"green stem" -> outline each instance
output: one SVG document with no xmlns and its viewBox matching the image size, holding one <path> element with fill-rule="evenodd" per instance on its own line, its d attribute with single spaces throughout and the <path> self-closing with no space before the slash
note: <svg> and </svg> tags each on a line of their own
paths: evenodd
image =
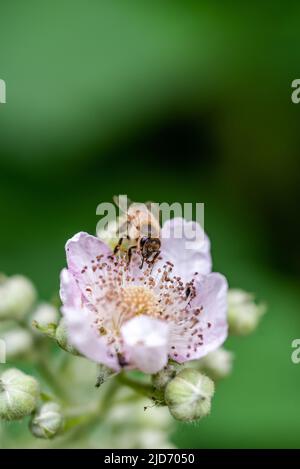
<svg viewBox="0 0 300 469">
<path fill-rule="evenodd" d="M 162 391 L 155 390 L 152 385 L 129 377 L 125 374 L 124 373 L 120 373 L 117 377 L 118 382 L 129 387 L 138 393 L 152 400 L 159 402 L 163 402 L 164 400 Z"/>
<path fill-rule="evenodd" d="M 64 443 L 78 439 L 83 435 L 86 435 L 94 428 L 95 424 L 99 424 L 100 417 L 102 422 L 110 409 L 116 393 L 118 391 L 119 387 L 117 380 L 113 378 L 111 378 L 103 390 L 104 394 L 101 394 L 102 398 L 98 404 L 87 412 L 85 410 L 79 409 L 80 414 L 74 415 L 72 408 L 67 412 L 64 430 L 67 432 L 64 439 L 63 438 Z"/>
<path fill-rule="evenodd" d="M 147 397 L 151 397 L 153 393 L 153 388 L 150 384 L 144 383 L 135 379 L 133 379 L 129 377 L 125 374 L 124 373 L 120 373 L 116 378 L 119 383 L 121 384 L 129 387 L 140 394 L 141 394 Z"/>
<path fill-rule="evenodd" d="M 36 367 L 39 373 L 47 384 L 51 389 L 55 395 L 55 396 L 59 398 L 61 397 L 63 401 L 68 401 L 68 397 L 66 392 L 64 388 L 59 381 L 57 376 L 48 365 L 44 358 L 40 357 L 36 363 Z"/>
<path fill-rule="evenodd" d="M 58 444 L 59 448 L 62 443 L 65 444 L 71 441 L 73 442 L 90 433 L 97 424 L 103 423 L 106 416 L 110 410 L 113 404 L 119 402 L 115 400 L 115 396 L 120 387 L 124 385 L 131 388 L 142 396 L 150 398 L 160 404 L 164 403 L 163 393 L 154 389 L 152 385 L 132 378 L 123 373 L 121 373 L 115 377 L 111 377 L 105 385 L 101 393 L 101 399 L 99 403 L 94 406 L 85 407 L 80 409 L 76 408 L 70 408 L 65 411 L 65 423 L 64 432 L 66 432 Z M 130 396 L 130 399 L 134 399 L 134 396 Z"/>
<path fill-rule="evenodd" d="M 55 397 L 60 400 L 68 402 L 68 396 L 66 391 L 60 380 L 59 376 L 49 367 L 47 360 L 44 359 L 49 350 L 49 346 L 44 341 L 41 337 L 33 336 L 34 340 L 34 344 L 36 348 L 40 347 L 40 350 L 35 350 L 34 353 L 35 364 L 37 369 L 39 373 L 55 395 Z M 29 325 L 27 320 L 23 318 L 17 321 L 19 325 L 28 330 L 32 335 L 32 331 Z"/>
</svg>

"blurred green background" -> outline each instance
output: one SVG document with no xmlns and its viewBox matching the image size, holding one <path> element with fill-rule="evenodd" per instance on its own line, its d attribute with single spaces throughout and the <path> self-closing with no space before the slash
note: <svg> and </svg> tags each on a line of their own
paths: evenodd
<svg viewBox="0 0 300 469">
<path fill-rule="evenodd" d="M 181 448 L 230 447 L 300 447 L 300 367 L 291 363 L 291 341 L 300 336 L 300 266 L 299 224 L 300 142 L 299 135 L 300 107 L 291 103 L 291 81 L 299 76 L 299 2 L 185 1 L 162 2 L 79 0 L 12 1 L 2 0 L 0 8 L 0 77 L 7 83 L 7 104 L 0 107 L 0 270 L 8 274 L 23 273 L 35 282 L 43 299 L 47 300 L 58 291 L 59 273 L 65 263 L 64 242 L 77 231 L 84 230 L 95 233 L 97 204 L 110 200 L 114 194 L 126 194 L 136 201 L 205 202 L 205 227 L 211 239 L 214 269 L 225 273 L 231 286 L 249 290 L 268 303 L 269 310 L 257 332 L 246 338 L 230 339 L 226 346 L 236 354 L 233 375 L 218 386 L 211 415 L 196 426 L 178 425 L 172 441 Z"/>
</svg>

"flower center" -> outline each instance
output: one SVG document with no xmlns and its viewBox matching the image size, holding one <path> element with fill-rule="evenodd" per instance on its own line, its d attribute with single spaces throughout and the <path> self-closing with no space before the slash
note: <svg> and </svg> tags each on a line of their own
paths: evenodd
<svg viewBox="0 0 300 469">
<path fill-rule="evenodd" d="M 121 301 L 123 313 L 126 317 L 128 319 L 134 316 L 144 314 L 154 316 L 158 311 L 158 301 L 156 295 L 149 288 L 142 286 L 129 286 L 124 288 L 122 294 L 122 299 Z"/>
</svg>

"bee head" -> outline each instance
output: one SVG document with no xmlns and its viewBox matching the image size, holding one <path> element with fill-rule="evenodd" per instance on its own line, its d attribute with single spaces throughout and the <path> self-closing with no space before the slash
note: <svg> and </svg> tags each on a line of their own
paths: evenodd
<svg viewBox="0 0 300 469">
<path fill-rule="evenodd" d="M 157 238 L 143 237 L 140 242 L 141 252 L 142 256 L 146 259 L 147 259 L 153 254 L 159 251 L 161 246 L 161 242 L 159 238 Z"/>
</svg>

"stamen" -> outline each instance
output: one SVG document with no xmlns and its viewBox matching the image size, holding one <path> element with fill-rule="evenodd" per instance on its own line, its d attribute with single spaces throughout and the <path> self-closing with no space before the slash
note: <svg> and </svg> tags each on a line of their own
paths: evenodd
<svg viewBox="0 0 300 469">
<path fill-rule="evenodd" d="M 123 348 L 121 330 L 124 323 L 138 315 L 147 315 L 172 324 L 177 328 L 176 339 L 171 347 L 173 357 L 178 357 L 176 346 L 185 347 L 187 358 L 191 357 L 189 351 L 195 350 L 203 344 L 203 338 L 202 329 L 198 326 L 203 307 L 192 308 L 192 300 L 197 296 L 193 278 L 189 283 L 184 283 L 181 277 L 172 275 L 174 265 L 168 261 L 152 274 L 153 266 L 149 266 L 135 275 L 132 268 L 134 261 L 128 266 L 126 256 L 105 256 L 101 255 L 93 259 L 89 267 L 84 265 L 82 269 L 82 274 L 86 274 L 89 281 L 84 293 L 84 300 L 88 305 L 89 309 L 94 312 L 94 323 L 97 332 L 107 344 L 110 355 L 114 356 L 118 353 L 122 353 Z M 206 323 L 206 327 L 210 328 L 210 323 Z M 97 276 L 93 273 L 97 271 Z"/>
</svg>

